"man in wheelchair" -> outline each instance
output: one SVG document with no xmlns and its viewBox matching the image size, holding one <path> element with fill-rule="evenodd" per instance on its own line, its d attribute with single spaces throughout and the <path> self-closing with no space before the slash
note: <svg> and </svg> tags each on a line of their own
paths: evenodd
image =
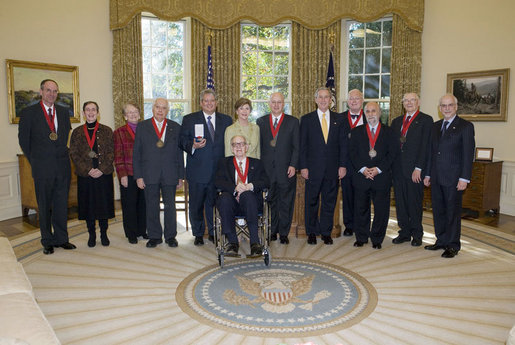
<svg viewBox="0 0 515 345">
<path fill-rule="evenodd" d="M 244 136 L 237 135 L 231 138 L 231 149 L 234 156 L 222 158 L 219 162 L 215 180 L 215 185 L 221 192 L 217 199 L 216 205 L 220 214 L 222 230 L 229 244 L 226 250 L 227 254 L 237 255 L 239 250 L 239 244 L 235 226 L 235 216 L 244 216 L 246 220 L 250 235 L 250 256 L 260 256 L 262 252 L 263 248 L 259 241 L 258 226 L 258 214 L 263 205 L 262 190 L 269 187 L 269 179 L 260 160 L 245 156 L 249 147 Z"/>
</svg>

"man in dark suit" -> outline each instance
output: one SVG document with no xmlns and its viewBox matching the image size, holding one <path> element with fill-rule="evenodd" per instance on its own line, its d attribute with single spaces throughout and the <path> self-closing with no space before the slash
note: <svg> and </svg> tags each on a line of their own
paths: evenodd
<svg viewBox="0 0 515 345">
<path fill-rule="evenodd" d="M 164 204 L 164 233 L 165 241 L 171 248 L 178 245 L 176 238 L 177 230 L 175 200 L 175 194 L 176 188 L 181 188 L 184 176 L 184 164 L 183 153 L 179 147 L 180 125 L 175 122 L 166 119 L 169 109 L 168 100 L 158 97 L 154 102 L 152 110 L 154 116 L 138 124 L 133 151 L 133 165 L 134 177 L 139 188 L 145 190 L 147 229 L 149 240 L 145 246 L 152 248 L 162 243 L 163 229 L 160 222 L 160 194 Z"/>
<path fill-rule="evenodd" d="M 346 140 L 343 133 L 343 117 L 329 110 L 331 102 L 331 96 L 329 88 L 321 87 L 315 92 L 315 101 L 318 107 L 316 111 L 306 114 L 301 118 L 300 129 L 300 142 L 299 165 L 302 177 L 306 180 L 305 193 L 305 221 L 308 238 L 307 244 L 317 244 L 316 236 L 320 235 L 323 242 L 327 245 L 333 244 L 331 233 L 333 226 L 333 216 L 337 198 L 338 180 L 344 177 L 346 173 Z M 321 195 L 320 218 L 319 215 L 319 199 Z"/>
<path fill-rule="evenodd" d="M 350 133 L 352 129 L 363 124 L 366 124 L 366 117 L 363 113 L 362 107 L 363 103 L 363 94 L 358 89 L 354 89 L 349 91 L 347 100 L 348 110 L 342 113 L 343 119 L 343 132 L 347 142 L 347 148 L 350 141 Z M 354 227 L 354 189 L 352 185 L 352 174 L 348 173 L 341 179 L 343 210 L 343 217 L 345 228 L 343 235 L 346 236 L 352 236 Z M 350 157 L 347 153 L 347 166 L 350 170 L 351 164 Z"/>
<path fill-rule="evenodd" d="M 262 252 L 262 247 L 259 241 L 258 226 L 258 211 L 263 201 L 261 194 L 263 190 L 269 186 L 269 181 L 261 161 L 257 159 L 246 157 L 248 146 L 245 137 L 236 134 L 231 140 L 231 149 L 234 155 L 220 159 L 216 175 L 215 182 L 216 187 L 222 191 L 217 200 L 217 207 L 220 213 L 222 230 L 229 243 L 227 250 L 227 254 L 237 254 L 239 250 L 238 240 L 235 229 L 235 216 L 241 214 L 245 216 L 250 235 L 250 244 L 251 256 L 259 256 Z"/>
<path fill-rule="evenodd" d="M 206 219 L 210 241 L 214 242 L 213 229 L 213 208 L 215 204 L 216 191 L 214 185 L 214 178 L 218 162 L 224 155 L 224 137 L 225 129 L 233 123 L 231 117 L 221 113 L 216 113 L 217 100 L 215 92 L 210 89 L 205 89 L 200 94 L 200 105 L 202 110 L 185 116 L 181 125 L 180 146 L 187 153 L 186 174 L 189 190 L 189 216 L 192 227 L 192 233 L 195 237 L 194 244 L 199 246 L 204 244 L 203 236 L 205 227 L 204 214 Z"/>
<path fill-rule="evenodd" d="M 435 244 L 424 246 L 428 250 L 445 249 L 441 257 L 451 258 L 457 255 L 460 249 L 462 198 L 463 192 L 467 187 L 471 178 L 475 144 L 474 135 L 474 125 L 456 115 L 458 104 L 456 97 L 451 94 L 447 94 L 441 97 L 439 104 L 440 111 L 443 115 L 443 119 L 435 122 L 432 128 L 430 144 L 430 152 L 428 162 L 428 172 L 424 180 L 426 186 L 431 185 L 433 215 L 436 240 Z"/>
<path fill-rule="evenodd" d="M 361 247 L 371 239 L 373 248 L 380 249 L 385 236 L 388 223 L 390 206 L 391 166 L 398 149 L 392 129 L 380 123 L 381 110 L 376 102 L 369 102 L 365 107 L 365 114 L 367 118 L 367 124 L 352 129 L 349 150 L 353 168 L 353 181 L 355 196 L 355 231 L 356 241 L 353 246 Z M 374 218 L 370 229 L 370 215 L 371 201 L 374 205 Z"/>
<path fill-rule="evenodd" d="M 415 93 L 408 93 L 403 96 L 403 103 L 406 113 L 392 120 L 391 128 L 397 134 L 400 151 L 392 166 L 397 220 L 400 228 L 398 236 L 391 241 L 396 244 L 411 241 L 411 246 L 421 246 L 423 234 L 422 219 L 422 206 L 424 190 L 423 179 L 427 171 L 426 167 L 431 129 L 433 124 L 432 117 L 419 111 L 419 96 Z"/>
<path fill-rule="evenodd" d="M 41 240 L 44 254 L 52 254 L 55 247 L 61 247 L 65 249 L 76 249 L 75 245 L 69 243 L 67 228 L 68 197 L 71 174 L 69 151 L 67 145 L 69 135 L 71 128 L 68 109 L 59 106 L 55 104 L 58 94 L 58 85 L 54 80 L 44 79 L 40 85 L 41 101 L 24 109 L 20 115 L 19 130 L 18 134 L 20 147 L 31 165 L 39 213 Z"/>
<path fill-rule="evenodd" d="M 271 94 L 269 102 L 271 114 L 260 117 L 257 121 L 260 130 L 261 160 L 264 166 L 270 182 L 271 227 L 272 231 L 271 240 L 277 240 L 278 235 L 282 244 L 289 244 L 288 236 L 291 225 L 294 207 L 296 184 L 296 170 L 298 166 L 299 146 L 299 121 L 292 116 L 283 113 L 284 105 L 284 97 L 280 92 Z"/>
</svg>

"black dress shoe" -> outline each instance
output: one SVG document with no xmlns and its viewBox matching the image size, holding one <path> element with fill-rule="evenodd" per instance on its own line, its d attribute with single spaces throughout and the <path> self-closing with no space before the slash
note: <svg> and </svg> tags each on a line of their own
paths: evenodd
<svg viewBox="0 0 515 345">
<path fill-rule="evenodd" d="M 229 255 L 237 255 L 239 250 L 239 245 L 236 243 L 229 243 L 226 248 L 226 253 Z"/>
<path fill-rule="evenodd" d="M 288 236 L 282 236 L 281 234 L 280 239 L 280 243 L 283 244 L 289 244 L 289 241 Z"/>
<path fill-rule="evenodd" d="M 149 239 L 148 235 L 146 234 L 144 234 L 140 236 L 144 239 Z"/>
<path fill-rule="evenodd" d="M 167 243 L 169 247 L 178 247 L 178 243 L 175 237 L 169 239 L 167 239 L 166 242 Z M 202 243 L 203 245 L 203 240 Z M 202 237 L 201 238 L 202 240 Z"/>
<path fill-rule="evenodd" d="M 343 233 L 344 236 L 352 236 L 353 234 L 353 230 L 348 228 L 346 228 Z"/>
<path fill-rule="evenodd" d="M 445 258 L 452 258 L 458 255 L 458 250 L 457 250 L 453 248 L 447 248 L 442 254 L 441 256 Z"/>
<path fill-rule="evenodd" d="M 214 243 L 214 235 L 208 235 L 208 240 L 213 243 Z"/>
<path fill-rule="evenodd" d="M 436 250 L 440 249 L 444 249 L 444 246 L 435 244 L 431 245 L 428 245 L 424 246 L 424 249 L 433 251 Z"/>
<path fill-rule="evenodd" d="M 332 245 L 333 243 L 333 241 L 330 235 L 328 236 L 322 235 L 321 238 L 323 240 L 324 244 L 328 245 Z"/>
<path fill-rule="evenodd" d="M 196 236 L 194 241 L 194 245 L 196 246 L 200 246 L 204 245 L 203 237 L 201 236 Z"/>
<path fill-rule="evenodd" d="M 102 232 L 101 235 L 101 242 L 102 246 L 108 246 L 110 245 L 110 241 L 108 237 L 106 232 Z"/>
<path fill-rule="evenodd" d="M 411 242 L 411 246 L 412 246 L 416 247 L 421 246 L 422 242 L 422 240 L 421 239 L 413 238 L 413 240 Z"/>
<path fill-rule="evenodd" d="M 270 239 L 270 241 L 276 241 L 277 239 L 277 234 L 275 233 L 276 234 L 271 234 Z"/>
<path fill-rule="evenodd" d="M 90 247 L 91 248 L 96 246 L 96 233 L 94 232 L 89 232 L 89 238 L 87 243 L 88 247 Z"/>
<path fill-rule="evenodd" d="M 408 237 L 403 237 L 400 235 L 398 236 L 392 240 L 392 243 L 396 244 L 400 244 L 405 242 L 409 242 L 410 240 L 410 238 Z"/>
<path fill-rule="evenodd" d="M 138 241 L 137 237 L 129 237 L 128 240 L 129 243 L 132 244 L 137 244 L 138 242 Z"/>
<path fill-rule="evenodd" d="M 263 247 L 259 244 L 257 243 L 253 243 L 255 244 L 251 244 L 251 248 L 250 257 L 257 257 L 261 256 L 263 251 Z"/>
<path fill-rule="evenodd" d="M 311 245 L 316 245 L 317 243 L 316 235 L 314 234 L 309 234 L 308 236 L 307 243 Z"/>
<path fill-rule="evenodd" d="M 161 239 L 157 240 L 159 239 L 148 239 L 150 240 L 146 243 L 146 247 L 149 248 L 155 248 L 157 245 L 162 243 L 162 241 Z"/>
<path fill-rule="evenodd" d="M 46 255 L 52 254 L 54 253 L 54 249 L 53 246 L 44 246 L 43 249 L 43 253 Z"/>
<path fill-rule="evenodd" d="M 379 243 L 377 244 L 373 244 L 373 248 L 376 249 L 381 249 L 382 247 L 383 246 Z"/>
<path fill-rule="evenodd" d="M 59 247 L 65 249 L 65 250 L 69 250 L 76 249 L 76 246 L 73 244 L 69 242 L 66 242 L 60 245 L 55 246 L 55 247 Z"/>
<path fill-rule="evenodd" d="M 365 244 L 369 242 L 367 242 L 355 241 L 353 245 L 356 247 L 361 247 Z"/>
</svg>

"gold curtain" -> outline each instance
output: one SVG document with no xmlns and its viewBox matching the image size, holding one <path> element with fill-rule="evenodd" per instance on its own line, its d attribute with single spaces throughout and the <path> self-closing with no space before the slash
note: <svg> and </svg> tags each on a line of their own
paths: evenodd
<svg viewBox="0 0 515 345">
<path fill-rule="evenodd" d="M 124 124 L 124 119 L 122 113 L 123 104 L 129 101 L 140 105 L 141 111 L 141 115 L 143 118 L 143 88 L 142 65 L 141 23 L 141 15 L 136 15 L 127 26 L 113 31 L 112 83 L 114 110 L 114 117 L 115 129 Z"/>
<path fill-rule="evenodd" d="M 207 49 L 209 42 L 211 43 L 212 59 L 215 87 L 218 98 L 218 111 L 234 117 L 234 104 L 239 97 L 240 87 L 240 24 L 238 23 L 226 29 L 211 29 L 196 19 L 192 19 L 191 25 L 192 29 L 192 45 L 191 49 L 192 77 L 192 111 L 200 110 L 199 101 L 199 97 L 200 91 L 206 88 L 207 66 Z"/>
<path fill-rule="evenodd" d="M 331 43 L 334 42 L 333 60 L 335 69 L 336 85 L 341 84 L 337 81 L 339 76 L 340 48 L 341 22 L 339 21 L 324 29 L 316 30 L 307 28 L 298 23 L 292 22 L 292 51 L 291 55 L 292 61 L 292 78 L 291 82 L 292 98 L 292 115 L 299 118 L 303 115 L 316 109 L 316 105 L 314 101 L 314 94 L 317 88 L 321 86 L 325 86 L 331 46 Z"/>
<path fill-rule="evenodd" d="M 188 17 L 193 17 L 212 28 L 227 28 L 244 20 L 249 20 L 260 25 L 271 26 L 287 20 L 291 20 L 311 29 L 318 29 L 325 28 L 343 18 L 350 18 L 363 22 L 369 22 L 380 18 L 388 14 L 396 14 L 403 18 L 407 25 L 414 30 L 422 31 L 424 16 L 424 0 L 321 0 L 317 1 L 309 0 L 159 0 L 110 0 L 110 26 L 112 30 L 122 28 L 130 21 L 132 17 L 144 11 L 150 12 L 162 19 L 172 21 Z"/>
<path fill-rule="evenodd" d="M 420 95 L 420 86 L 422 57 L 421 32 L 416 31 L 408 27 L 401 16 L 393 15 L 392 38 L 391 83 L 390 87 L 391 91 L 390 108 L 390 121 L 403 114 L 402 98 L 405 93 L 414 92 Z"/>
</svg>

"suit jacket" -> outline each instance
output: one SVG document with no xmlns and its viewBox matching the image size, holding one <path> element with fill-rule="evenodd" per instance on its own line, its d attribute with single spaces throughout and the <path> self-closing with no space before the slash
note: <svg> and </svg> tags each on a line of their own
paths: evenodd
<svg viewBox="0 0 515 345">
<path fill-rule="evenodd" d="M 396 137 L 391 128 L 385 125 L 381 124 L 381 128 L 376 142 L 374 148 L 377 153 L 376 157 L 372 158 L 369 155 L 370 147 L 367 132 L 367 125 L 362 125 L 355 128 L 351 131 L 351 135 L 349 151 L 353 167 L 352 172 L 352 179 L 354 187 L 364 189 L 372 187 L 379 189 L 390 189 L 392 180 L 391 166 L 399 149 L 397 144 Z M 374 180 L 366 179 L 364 175 L 358 171 L 363 167 L 371 168 L 376 167 L 380 169 L 381 173 L 375 176 Z"/>
<path fill-rule="evenodd" d="M 70 154 L 75 166 L 75 172 L 78 176 L 87 177 L 89 172 L 93 167 L 92 159 L 87 155 L 91 151 L 84 130 L 84 125 L 81 125 L 73 130 L 70 141 Z M 98 169 L 104 174 L 112 174 L 114 170 L 113 164 L 114 156 L 114 150 L 113 133 L 110 127 L 100 124 L 96 134 L 96 138 L 98 158 Z"/>
<path fill-rule="evenodd" d="M 236 187 L 235 174 L 235 169 L 233 161 L 234 156 L 221 158 L 219 162 L 215 179 L 215 184 L 216 188 L 228 193 L 233 194 Z M 260 160 L 248 157 L 249 161 L 249 166 L 247 178 L 247 183 L 252 183 L 254 187 L 254 192 L 259 193 L 264 189 L 269 187 L 269 181 L 263 166 Z"/>
<path fill-rule="evenodd" d="M 187 153 L 186 172 L 186 177 L 188 181 L 200 183 L 209 183 L 214 178 L 218 161 L 224 156 L 224 135 L 226 128 L 232 124 L 232 118 L 224 114 L 216 113 L 215 120 L 215 137 L 214 141 L 211 139 L 206 121 L 202 111 L 199 111 L 185 116 L 182 123 L 180 134 L 180 147 Z M 202 149 L 196 149 L 192 155 L 193 141 L 195 137 L 195 124 L 203 124 L 204 128 L 204 135 L 206 139 L 206 144 Z"/>
<path fill-rule="evenodd" d="M 400 116 L 394 119 L 391 124 L 392 129 L 396 135 L 396 140 L 401 151 L 397 156 L 392 168 L 395 177 L 403 177 L 411 180 L 412 172 L 416 167 L 421 169 L 421 177 L 425 176 L 427 170 L 426 166 L 429 152 L 429 147 L 431 130 L 433 123 L 432 117 L 420 111 L 416 118 L 412 121 L 406 134 L 406 142 L 401 145 L 400 139 L 401 135 L 401 129 L 405 116 Z"/>
<path fill-rule="evenodd" d="M 46 178 L 53 177 L 57 174 L 63 176 L 69 176 L 71 170 L 70 165 L 69 152 L 67 144 L 71 127 L 68 109 L 57 105 L 55 107 L 58 125 L 57 130 L 58 139 L 55 141 L 50 140 L 49 136 L 51 132 L 47 122 L 42 108 L 39 102 L 24 109 L 20 115 L 19 130 L 18 137 L 20 146 L 31 165 L 33 178 Z"/>
<path fill-rule="evenodd" d="M 329 119 L 330 123 L 327 143 L 325 143 L 317 111 L 315 111 L 302 116 L 300 124 L 300 140 L 299 169 L 309 168 L 309 178 L 319 180 L 324 178 L 334 179 L 338 179 L 338 168 L 347 166 L 346 158 L 347 152 L 347 145 L 343 131 L 343 118 L 336 113 L 331 111 Z"/>
<path fill-rule="evenodd" d="M 259 117 L 256 123 L 260 129 L 261 160 L 264 166 L 266 172 L 271 182 L 286 183 L 289 179 L 287 175 L 288 166 L 298 167 L 299 148 L 300 144 L 299 137 L 299 121 L 294 117 L 289 115 L 283 114 L 284 117 L 276 137 L 276 143 L 274 147 L 269 144 L 273 139 L 270 123 L 271 114 Z"/>
<path fill-rule="evenodd" d="M 349 148 L 350 140 L 350 134 L 352 129 L 350 124 L 349 121 L 349 110 L 339 114 L 343 117 L 343 134 L 347 143 L 347 148 Z M 350 153 L 349 149 L 347 149 L 346 162 L 346 166 L 348 169 L 352 169 L 352 163 L 350 157 Z M 365 117 L 364 111 L 362 115 L 363 124 L 367 124 L 366 115 Z"/>
<path fill-rule="evenodd" d="M 143 178 L 146 184 L 156 184 L 161 183 L 165 185 L 174 185 L 178 184 L 178 180 L 184 178 L 184 161 L 183 154 L 179 146 L 179 141 L 180 125 L 172 120 L 167 120 L 166 132 L 163 147 L 159 148 L 155 145 L 159 139 L 153 126 L 152 118 L 143 121 L 139 123 L 136 131 L 133 155 L 133 163 L 134 179 Z"/>
<path fill-rule="evenodd" d="M 427 165 L 429 168 L 429 174 L 432 184 L 437 183 L 446 186 L 457 185 L 459 178 L 470 180 L 471 178 L 475 146 L 474 133 L 474 127 L 472 123 L 463 119 L 456 115 L 452 123 L 450 123 L 444 135 L 441 135 L 442 119 L 433 124 L 430 143 L 430 152 Z"/>
</svg>

